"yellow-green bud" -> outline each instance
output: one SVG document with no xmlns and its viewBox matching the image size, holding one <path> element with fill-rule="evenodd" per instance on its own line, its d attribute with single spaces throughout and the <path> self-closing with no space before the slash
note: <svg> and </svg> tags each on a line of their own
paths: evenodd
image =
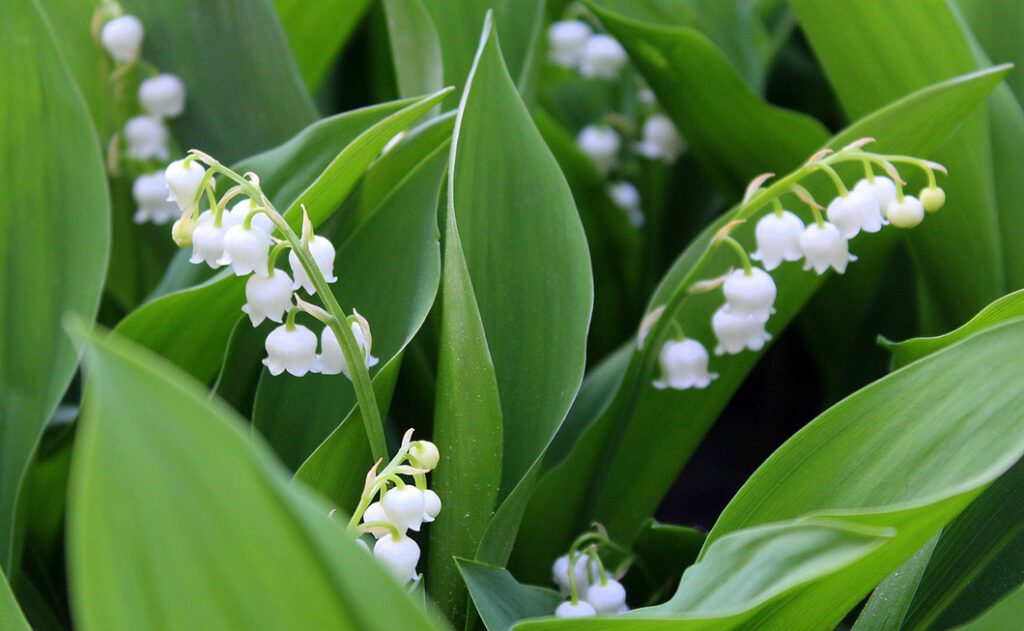
<svg viewBox="0 0 1024 631">
<path fill-rule="evenodd" d="M 422 468 L 432 470 L 436 468 L 439 462 L 439 451 L 436 445 L 429 441 L 416 441 L 411 444 L 409 451 L 410 456 L 414 459 L 416 464 Z"/>
<path fill-rule="evenodd" d="M 186 213 L 173 224 L 171 233 L 172 239 L 178 247 L 187 247 L 192 245 L 192 235 L 198 223 L 192 215 L 192 213 Z"/>
<path fill-rule="evenodd" d="M 920 193 L 919 198 L 926 211 L 930 212 L 934 212 L 940 209 L 945 204 L 946 196 L 944 190 L 936 186 L 924 188 Z"/>
</svg>

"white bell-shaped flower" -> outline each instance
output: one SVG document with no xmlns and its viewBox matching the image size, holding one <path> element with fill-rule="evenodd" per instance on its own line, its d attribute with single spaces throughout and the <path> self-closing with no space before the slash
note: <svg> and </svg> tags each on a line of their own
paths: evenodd
<svg viewBox="0 0 1024 631">
<path fill-rule="evenodd" d="M 586 600 L 579 600 L 575 605 L 570 601 L 565 601 L 558 606 L 555 612 L 556 618 L 568 619 L 593 617 L 597 615 L 597 611 Z"/>
<path fill-rule="evenodd" d="M 855 236 L 862 230 L 866 232 L 878 232 L 882 227 L 884 221 L 878 201 L 872 194 L 865 190 L 858 191 L 855 189 L 846 195 L 839 196 L 832 200 L 827 209 L 828 220 L 837 226 L 844 238 L 849 239 Z"/>
<path fill-rule="evenodd" d="M 635 227 L 639 227 L 643 225 L 645 218 L 641 204 L 641 198 L 638 190 L 632 183 L 625 181 L 609 183 L 607 190 L 609 196 L 615 204 L 625 211 L 630 222 Z"/>
<path fill-rule="evenodd" d="M 621 141 L 618 133 L 610 127 L 602 125 L 591 125 L 583 128 L 577 139 L 577 144 L 581 151 L 592 160 L 602 175 L 607 175 L 617 164 Z"/>
<path fill-rule="evenodd" d="M 116 62 L 123 63 L 132 61 L 138 57 L 144 35 L 144 28 L 142 22 L 134 15 L 126 14 L 108 21 L 101 30 L 100 39 L 105 49 Z"/>
<path fill-rule="evenodd" d="M 389 521 L 403 532 L 407 529 L 419 532 L 422 523 L 425 506 L 424 492 L 412 485 L 408 484 L 401 488 L 393 488 L 384 493 L 381 503 Z"/>
<path fill-rule="evenodd" d="M 897 188 L 894 182 L 891 178 L 884 176 L 874 176 L 873 182 L 863 178 L 856 183 L 853 190 L 856 191 L 866 192 L 872 195 L 878 203 L 881 210 L 884 216 L 886 210 L 889 204 L 896 200 L 897 194 Z"/>
<path fill-rule="evenodd" d="M 232 206 L 226 216 L 229 218 L 224 221 L 230 225 L 236 225 L 243 224 L 245 220 L 251 212 L 253 208 L 252 202 L 249 198 L 245 198 Z M 251 227 L 261 231 L 269 236 L 273 231 L 275 227 L 272 220 L 264 212 L 260 212 L 252 216 L 250 223 Z"/>
<path fill-rule="evenodd" d="M 362 519 L 363 523 L 385 522 L 390 523 L 384 510 L 380 502 L 372 502 L 364 511 Z M 385 527 L 370 527 L 369 532 L 378 539 L 390 533 L 389 529 Z"/>
<path fill-rule="evenodd" d="M 597 578 L 598 570 L 596 563 L 587 554 L 580 554 L 576 559 L 574 570 L 574 576 L 578 594 L 583 595 L 589 586 L 592 577 Z M 569 554 L 557 557 L 552 567 L 552 580 L 559 588 L 563 595 L 570 595 Z"/>
<path fill-rule="evenodd" d="M 295 325 L 290 331 L 287 323 L 274 329 L 267 337 L 265 345 L 268 355 L 262 362 L 275 377 L 285 371 L 299 378 L 309 372 L 318 372 L 316 351 L 317 343 L 317 337 L 311 330 L 302 325 Z"/>
<path fill-rule="evenodd" d="M 133 221 L 140 224 L 150 221 L 159 224 L 164 224 L 180 213 L 176 205 L 167 201 L 168 193 L 164 172 L 157 172 L 139 175 L 133 182 L 132 195 L 137 205 L 137 209 L 133 217 Z"/>
<path fill-rule="evenodd" d="M 662 373 L 661 378 L 653 383 L 655 388 L 662 389 L 670 388 L 680 390 L 692 388 L 706 388 L 718 375 L 708 371 L 709 356 L 707 351 L 701 343 L 695 340 L 687 338 L 680 341 L 672 340 L 665 342 L 658 357 Z"/>
<path fill-rule="evenodd" d="M 429 441 L 423 440 L 412 442 L 409 451 L 410 455 L 414 458 L 417 465 L 421 468 L 432 470 L 436 468 L 439 463 L 440 457 L 439 450 L 435 444 Z"/>
<path fill-rule="evenodd" d="M 165 170 L 165 178 L 169 193 L 168 201 L 174 201 L 183 212 L 188 211 L 197 200 L 205 173 L 205 170 L 199 162 L 194 160 L 186 164 L 185 159 L 171 162 Z"/>
<path fill-rule="evenodd" d="M 225 231 L 223 239 L 223 254 L 218 262 L 222 265 L 231 265 L 237 277 L 254 273 L 259 276 L 268 276 L 268 256 L 271 243 L 266 233 L 261 230 L 251 228 L 247 228 L 243 225 L 233 225 Z"/>
<path fill-rule="evenodd" d="M 416 579 L 417 574 L 416 568 L 420 555 L 419 546 L 409 537 L 403 535 L 397 539 L 392 536 L 381 537 L 374 546 L 373 553 L 378 562 L 398 581 L 403 584 Z"/>
<path fill-rule="evenodd" d="M 127 154 L 129 158 L 141 161 L 152 159 L 163 161 L 169 159 L 168 133 L 166 128 L 160 119 L 146 115 L 138 115 L 127 120 L 123 129 L 123 135 L 127 144 Z"/>
<path fill-rule="evenodd" d="M 138 100 L 143 109 L 149 114 L 156 117 L 173 118 L 182 114 L 185 108 L 186 92 L 184 83 L 178 76 L 168 73 L 164 73 L 141 81 L 138 91 Z"/>
<path fill-rule="evenodd" d="M 343 374 L 351 380 L 351 375 L 339 342 L 330 327 L 325 327 L 321 335 L 322 352 L 321 357 L 321 369 L 324 374 Z M 369 368 L 377 364 L 379 360 L 370 353 L 372 339 L 368 334 L 368 324 L 365 329 L 358 321 L 350 323 L 351 329 L 361 352 L 364 356 L 366 368 Z"/>
<path fill-rule="evenodd" d="M 224 236 L 226 231 L 223 225 L 215 226 L 215 216 L 211 211 L 207 210 L 200 215 L 196 226 L 192 234 L 193 253 L 189 260 L 190 263 L 196 264 L 204 262 L 215 270 L 221 266 L 220 260 L 224 253 Z"/>
<path fill-rule="evenodd" d="M 919 194 L 919 198 L 925 210 L 930 213 L 939 210 L 945 204 L 946 198 L 946 194 L 942 188 L 936 186 L 934 187 L 927 187 L 921 190 Z"/>
<path fill-rule="evenodd" d="M 598 582 L 590 586 L 586 592 L 586 600 L 595 609 L 598 614 L 611 615 L 617 614 L 622 607 L 626 604 L 626 592 L 624 587 L 617 580 L 609 578 L 606 583 L 602 584 Z"/>
<path fill-rule="evenodd" d="M 754 317 L 762 322 L 766 322 L 774 311 L 773 305 L 777 294 L 777 289 L 775 283 L 770 274 L 753 266 L 749 271 L 742 269 L 736 270 L 729 274 L 723 284 L 723 290 L 726 300 L 726 308 L 731 312 L 737 315 Z"/>
<path fill-rule="evenodd" d="M 800 218 L 792 212 L 784 210 L 780 215 L 773 212 L 768 213 L 758 221 L 755 230 L 755 237 L 758 249 L 750 255 L 752 259 L 761 261 L 765 269 L 770 271 L 776 268 L 784 261 L 798 261 L 804 256 L 799 243 L 800 236 L 803 232 L 805 227 Z"/>
<path fill-rule="evenodd" d="M 549 59 L 554 63 L 565 68 L 570 69 L 577 67 L 580 61 L 583 49 L 592 32 L 591 27 L 583 21 L 575 20 L 566 20 L 552 23 L 547 30 L 547 36 L 549 47 Z"/>
<path fill-rule="evenodd" d="M 252 275 L 247 281 L 245 290 L 247 303 L 242 307 L 242 311 L 249 315 L 253 327 L 258 326 L 265 318 L 275 322 L 282 322 L 284 315 L 292 306 L 292 280 L 287 273 L 279 269 L 275 269 L 269 276 Z"/>
<path fill-rule="evenodd" d="M 739 315 L 729 310 L 725 304 L 715 312 L 712 318 L 712 328 L 718 340 L 718 344 L 715 350 L 715 355 L 736 354 L 747 349 L 759 352 L 772 337 L 765 329 L 764 321 L 750 315 Z"/>
<path fill-rule="evenodd" d="M 651 159 L 672 162 L 680 155 L 685 147 L 684 141 L 670 118 L 663 114 L 653 114 L 645 120 L 642 130 L 642 140 L 633 147 L 637 153 Z"/>
<path fill-rule="evenodd" d="M 891 224 L 899 228 L 912 228 L 917 226 L 923 221 L 925 214 L 925 208 L 921 201 L 916 197 L 909 195 L 905 195 L 902 201 L 897 200 L 890 204 L 887 209 L 887 215 Z"/>
<path fill-rule="evenodd" d="M 823 274 L 830 266 L 839 273 L 844 273 L 849 262 L 856 261 L 857 257 L 849 253 L 848 242 L 842 235 L 839 229 L 830 222 L 824 222 L 821 227 L 815 222 L 811 222 L 800 236 L 800 244 L 805 256 L 804 270 L 814 269 L 818 275 Z"/>
<path fill-rule="evenodd" d="M 618 77 L 627 60 L 627 55 L 620 43 L 611 36 L 601 33 L 597 33 L 589 37 L 584 44 L 579 58 L 579 70 L 581 75 L 588 78 L 614 79 Z"/>
<path fill-rule="evenodd" d="M 336 253 L 333 245 L 327 238 L 320 236 L 314 236 L 308 244 L 309 250 L 314 260 L 327 282 L 331 283 L 337 280 L 333 272 L 334 261 Z M 316 290 L 312 282 L 294 251 L 289 251 L 289 259 L 294 279 L 294 285 L 295 289 L 302 287 L 311 295 L 315 294 Z"/>
<path fill-rule="evenodd" d="M 424 505 L 423 522 L 428 523 L 433 522 L 440 512 L 442 507 L 440 497 L 432 490 L 428 489 L 423 491 L 424 497 Z"/>
</svg>

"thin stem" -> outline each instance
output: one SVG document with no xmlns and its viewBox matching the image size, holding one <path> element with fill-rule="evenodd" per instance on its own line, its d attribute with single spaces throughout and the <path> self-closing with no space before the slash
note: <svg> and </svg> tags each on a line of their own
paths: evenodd
<svg viewBox="0 0 1024 631">
<path fill-rule="evenodd" d="M 772 200 L 773 209 L 775 214 L 779 217 L 783 217 L 784 211 L 783 205 L 778 197 L 777 197 Z"/>
<path fill-rule="evenodd" d="M 872 166 L 871 161 L 864 159 L 863 164 L 866 179 L 871 183 L 874 183 L 875 175 Z"/>
<path fill-rule="evenodd" d="M 602 562 L 595 546 L 591 546 L 586 552 L 588 556 L 597 566 L 601 586 L 607 585 L 607 576 L 606 569 Z M 589 562 L 588 564 L 588 570 L 589 568 Z"/>
<path fill-rule="evenodd" d="M 290 244 L 286 241 L 283 241 L 276 243 L 269 253 L 268 258 L 268 277 L 274 274 L 276 267 L 276 260 L 281 252 L 290 247 Z"/>
<path fill-rule="evenodd" d="M 301 311 L 298 307 L 292 307 L 287 313 L 285 325 L 287 331 L 294 331 L 296 326 L 295 321 L 296 314 Z"/>
<path fill-rule="evenodd" d="M 570 601 L 573 606 L 578 606 L 579 600 L 578 589 L 575 578 L 575 567 L 576 563 L 579 558 L 579 553 L 574 550 L 570 550 L 569 555 L 569 563 L 568 572 L 570 587 Z"/>
<path fill-rule="evenodd" d="M 745 249 L 737 240 L 730 236 L 727 236 L 722 239 L 722 242 L 728 244 L 737 254 L 741 261 L 746 275 L 752 275 L 752 266 L 748 255 Z"/>
<path fill-rule="evenodd" d="M 818 163 L 818 167 L 830 177 L 835 185 L 840 195 L 844 197 L 849 194 L 849 192 L 843 181 L 835 170 L 825 162 Z"/>
</svg>

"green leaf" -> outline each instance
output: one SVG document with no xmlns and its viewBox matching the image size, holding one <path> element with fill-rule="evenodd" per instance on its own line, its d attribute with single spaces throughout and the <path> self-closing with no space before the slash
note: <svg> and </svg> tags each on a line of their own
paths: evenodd
<svg viewBox="0 0 1024 631">
<path fill-rule="evenodd" d="M 23 615 L 4 574 L 0 572 L 0 627 L 10 631 L 32 631 L 31 627 Z"/>
<path fill-rule="evenodd" d="M 949 628 L 971 619 L 1024 581 L 1024 508 L 1018 500 L 1021 486 L 1024 482 L 1024 461 L 1020 461 L 995 482 L 943 531 L 917 588 L 909 593 L 913 597 L 902 628 L 907 630 Z"/>
<path fill-rule="evenodd" d="M 82 424 L 73 464 L 69 535 L 72 594 L 77 625 L 89 629 L 216 628 L 275 629 L 440 628 L 344 531 L 340 522 L 327 517 L 327 510 L 300 487 L 288 484 L 286 475 L 259 441 L 250 440 L 236 416 L 223 404 L 208 401 L 203 387 L 164 360 L 116 336 L 82 332 L 78 333 L 87 344 L 88 380 Z"/>
<path fill-rule="evenodd" d="M 791 4 L 846 113 L 857 117 L 916 89 L 975 70 L 978 66 L 962 23 L 944 0 L 923 0 L 916 2 L 893 2 L 874 0 L 852 3 L 838 3 L 819 0 L 794 0 Z M 981 109 L 969 117 L 941 148 L 926 152 L 923 156 L 943 163 L 951 172 L 942 185 L 949 201 L 944 209 L 907 237 L 923 287 L 938 311 L 930 316 L 945 330 L 973 315 L 1007 290 L 993 176 L 993 162 L 987 112 Z"/>
<path fill-rule="evenodd" d="M 636 593 L 632 588 L 633 584 L 643 589 L 642 593 L 652 593 L 651 602 L 667 590 L 671 592 L 679 583 L 680 576 L 684 570 L 695 562 L 706 537 L 706 533 L 688 527 L 659 523 L 651 518 L 641 526 L 632 547 L 634 558 L 629 571 L 622 580 L 627 589 L 627 593 Z"/>
<path fill-rule="evenodd" d="M 829 409 L 784 444 L 756 471 L 728 505 L 708 537 L 702 559 L 721 536 L 757 525 L 810 516 L 837 516 L 847 521 L 895 529 L 898 533 L 876 551 L 834 577 L 818 581 L 777 604 L 757 620 L 771 620 L 774 629 L 796 624 L 825 628 L 836 624 L 868 591 L 921 546 L 1024 454 L 1024 382 L 1015 371 L 992 371 L 986 367 L 1007 365 L 1024 350 L 1024 320 L 1019 319 L 996 326 L 885 377 Z"/>
<path fill-rule="evenodd" d="M 1024 588 L 1018 588 L 987 610 L 980 616 L 965 624 L 956 627 L 956 631 L 989 631 L 995 629 L 1011 629 L 1016 627 L 1024 616 Z"/>
<path fill-rule="evenodd" d="M 983 46 L 989 57 L 996 60 L 1000 63 L 1011 62 L 1018 68 L 1024 67 L 1024 46 L 1016 34 L 1024 30 L 1024 11 L 1020 2 L 1013 0 L 1002 2 L 990 2 L 986 0 L 958 0 L 957 4 L 968 24 L 971 32 Z M 1007 84 L 1011 87 L 1019 102 L 1024 102 L 1024 74 L 1018 72 L 1010 75 L 1007 79 Z"/>
<path fill-rule="evenodd" d="M 933 550 L 941 534 L 937 534 L 887 577 L 875 588 L 860 613 L 853 627 L 853 631 L 897 631 L 902 628 L 902 624 Z"/>
<path fill-rule="evenodd" d="M 1024 316 L 1024 289 L 1009 294 L 998 299 L 984 308 L 976 315 L 960 327 L 941 336 L 909 339 L 899 343 L 880 338 L 879 342 L 892 353 L 892 368 L 895 370 L 962 340 L 981 330 L 1010 319 Z"/>
<path fill-rule="evenodd" d="M 402 351 L 422 324 L 434 301 L 440 274 L 440 262 L 436 208 L 446 163 L 446 144 L 442 143 L 383 199 L 359 228 L 337 247 L 335 267 L 339 280 L 333 287 L 336 298 L 346 312 L 356 309 L 369 321 L 373 335 L 373 354 L 379 358 L 381 369 Z M 355 392 L 345 375 L 272 376 L 264 370 L 254 406 L 253 424 L 265 437 L 289 468 L 298 468 L 339 425 L 356 403 Z M 327 225 L 320 233 L 338 245 L 337 235 Z M 364 474 L 373 461 L 359 462 Z M 300 409 L 303 416 L 296 420 L 295 411 Z"/>
<path fill-rule="evenodd" d="M 716 359 L 714 370 L 722 375 L 706 391 L 659 391 L 638 380 L 637 370 L 630 370 L 631 363 L 642 361 L 632 340 L 600 370 L 603 378 L 588 380 L 578 398 L 588 409 L 574 410 L 553 445 L 559 447 L 545 463 L 546 472 L 532 498 L 517 549 L 524 552 L 514 557 L 511 566 L 516 574 L 533 581 L 546 571 L 545 566 L 561 553 L 578 532 L 595 519 L 604 524 L 619 543 L 629 543 L 641 521 L 652 514 L 702 438 L 759 357 L 751 352 Z M 919 91 L 859 121 L 835 137 L 828 145 L 837 149 L 859 137 L 876 137 L 878 150 L 917 154 L 938 145 L 974 107 L 978 106 L 1003 77 L 1007 68 L 995 68 L 955 79 Z M 779 291 L 775 314 L 767 325 L 773 336 L 781 331 L 822 282 L 822 278 L 800 271 L 797 266 L 783 266 L 773 273 Z M 715 231 L 733 216 L 728 212 L 707 230 L 679 257 L 648 304 L 648 310 L 665 302 L 694 264 Z M 683 329 L 706 340 L 713 339 L 708 322 L 720 302 L 696 296 L 684 308 L 679 321 Z M 724 272 L 733 261 L 723 257 L 709 262 L 704 278 L 712 278 Z M 743 242 L 753 245 L 751 222 L 733 232 Z M 852 243 L 855 254 L 872 245 L 872 237 Z M 830 192 L 825 186 L 810 189 L 821 198 Z M 555 523 L 545 516 L 558 513 L 564 517 Z M 631 396 L 637 396 L 633 409 L 625 405 Z"/>
<path fill-rule="evenodd" d="M 473 600 L 475 606 L 488 631 L 507 631 L 518 621 L 528 618 L 551 616 L 559 604 L 563 601 L 563 597 L 554 590 L 520 583 L 505 569 L 457 557 L 455 562 Z"/>
<path fill-rule="evenodd" d="M 308 90 L 314 91 L 330 69 L 333 62 L 348 40 L 371 3 L 371 0 L 335 0 L 311 2 L 304 0 L 273 0 L 276 10 L 289 41 L 299 70 Z M 440 89 L 440 84 L 432 90 L 424 90 L 416 94 Z"/>
<path fill-rule="evenodd" d="M 6 235 L 0 248 L 0 340 L 0 511 L 0 567 L 10 574 L 18 559 L 13 522 L 19 487 L 47 419 L 55 409 L 75 371 L 78 354 L 65 336 L 59 333 L 60 317 L 70 312 L 91 319 L 97 310 L 107 263 L 109 243 L 109 198 L 98 140 L 85 103 L 58 52 L 53 33 L 34 0 L 13 0 L 0 4 L 0 54 L 4 78 L 0 86 L 0 120 L 4 120 L 4 151 L 0 156 L 0 234 Z"/>
<path fill-rule="evenodd" d="M 706 36 L 691 28 L 666 26 L 641 22 L 618 15 L 598 6 L 590 5 L 608 31 L 624 45 L 632 61 L 646 78 L 693 151 L 721 185 L 734 193 L 741 192 L 751 178 L 763 172 L 785 173 L 798 166 L 809 154 L 808 149 L 822 145 L 829 137 L 824 126 L 806 115 L 772 106 L 756 95 L 725 56 Z"/>
<path fill-rule="evenodd" d="M 255 169 L 265 165 L 272 172 L 267 184 L 276 204 L 281 198 L 282 208 L 293 222 L 299 217 L 299 204 L 305 203 L 315 227 L 333 213 L 353 189 L 358 179 L 388 141 L 441 98 L 440 93 L 407 104 L 403 102 L 377 107 L 371 117 L 365 118 L 367 111 L 357 111 L 316 124 L 301 133 L 301 142 L 289 143 L 242 164 Z M 223 274 L 200 286 L 169 294 L 144 305 L 122 320 L 116 328 L 118 332 L 166 357 L 201 381 L 210 383 L 219 369 L 230 334 L 244 300 L 244 278 Z M 304 163 L 326 164 L 321 171 L 297 170 L 295 185 L 288 177 L 289 165 Z M 351 137 L 353 119 L 342 117 L 349 116 L 371 126 L 361 131 L 339 151 L 337 143 Z M 181 322 L 202 321 L 204 327 L 188 329 L 188 344 L 182 342 Z M 402 109 L 392 111 L 391 106 L 405 105 Z"/>
<path fill-rule="evenodd" d="M 443 63 L 438 32 L 422 0 L 384 0 L 384 8 L 396 79 L 399 94 L 405 97 L 437 91 L 443 86 Z"/>
<path fill-rule="evenodd" d="M 145 27 L 143 56 L 163 72 L 174 73 L 182 78 L 188 90 L 188 101 L 184 115 L 171 122 L 175 137 L 183 146 L 199 148 L 227 164 L 283 142 L 316 119 L 316 111 L 300 77 L 286 39 L 270 0 L 124 0 L 125 11 L 139 17 Z"/>
</svg>

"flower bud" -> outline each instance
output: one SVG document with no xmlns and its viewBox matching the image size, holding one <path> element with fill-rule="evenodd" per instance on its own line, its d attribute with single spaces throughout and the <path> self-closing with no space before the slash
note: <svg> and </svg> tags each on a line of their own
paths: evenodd
<svg viewBox="0 0 1024 631">
<path fill-rule="evenodd" d="M 169 193 L 168 201 L 174 201 L 183 212 L 187 212 L 196 203 L 205 173 L 205 169 L 195 159 L 186 164 L 185 159 L 170 162 L 165 171 L 165 178 Z"/>
<path fill-rule="evenodd" d="M 934 212 L 940 209 L 944 204 L 946 200 L 946 195 L 943 188 L 937 187 L 926 187 L 920 191 L 919 198 L 926 212 Z"/>
<path fill-rule="evenodd" d="M 143 109 L 149 114 L 156 117 L 171 118 L 178 117 L 185 109 L 186 91 L 184 82 L 177 76 L 166 72 L 155 77 L 148 78 L 142 81 L 138 90 L 138 99 Z"/>
<path fill-rule="evenodd" d="M 439 451 L 436 445 L 430 441 L 420 440 L 412 443 L 409 450 L 410 455 L 414 458 L 415 463 L 421 468 L 431 470 L 435 469 L 439 462 Z"/>
<path fill-rule="evenodd" d="M 189 260 L 190 263 L 196 264 L 204 262 L 215 270 L 221 266 L 220 260 L 223 255 L 223 248 L 225 229 L 223 225 L 219 226 L 215 225 L 215 215 L 208 209 L 199 216 L 197 225 L 192 233 L 193 253 Z"/>
<path fill-rule="evenodd" d="M 343 374 L 351 380 L 351 375 L 340 344 L 331 328 L 325 327 L 321 335 L 322 354 L 320 359 L 321 363 L 321 369 L 324 374 Z M 366 367 L 369 368 L 377 364 L 379 360 L 370 354 L 370 342 L 359 322 L 351 322 L 350 326 L 359 348 L 364 358 Z"/>
<path fill-rule="evenodd" d="M 197 225 L 197 221 L 193 217 L 191 213 L 185 213 L 172 225 L 171 236 L 175 244 L 179 247 L 187 247 L 193 245 L 192 235 Z"/>
<path fill-rule="evenodd" d="M 840 274 L 844 273 L 849 262 L 857 260 L 857 257 L 849 253 L 848 242 L 842 235 L 837 227 L 829 222 L 824 222 L 820 228 L 816 222 L 812 222 L 801 235 L 799 241 L 805 256 L 804 270 L 814 269 L 819 275 L 824 273 L 830 266 Z"/>
<path fill-rule="evenodd" d="M 798 216 L 789 211 L 783 211 L 781 215 L 771 212 L 767 214 L 758 221 L 755 230 L 755 237 L 758 248 L 750 257 L 755 260 L 760 260 L 766 270 L 770 271 L 776 268 L 784 261 L 797 261 L 804 257 L 799 244 L 800 236 L 804 230 L 804 224 Z"/>
<path fill-rule="evenodd" d="M 726 300 L 726 310 L 740 316 L 751 316 L 762 322 L 766 322 L 774 311 L 773 305 L 777 294 L 777 289 L 773 279 L 768 273 L 755 267 L 747 271 L 743 269 L 736 270 L 729 274 L 723 284 L 723 290 Z"/>
<path fill-rule="evenodd" d="M 362 519 L 363 523 L 382 522 L 389 522 L 387 516 L 380 502 L 373 502 L 365 509 Z M 378 539 L 390 533 L 389 529 L 385 527 L 372 527 L 368 531 Z"/>
<path fill-rule="evenodd" d="M 597 613 L 593 606 L 584 600 L 579 600 L 575 605 L 570 601 L 566 601 L 560 604 L 555 612 L 555 617 L 566 619 L 594 617 Z"/>
<path fill-rule="evenodd" d="M 591 125 L 582 129 L 577 139 L 577 144 L 581 151 L 593 161 L 601 175 L 607 175 L 617 164 L 621 141 L 617 132 L 612 127 Z"/>
<path fill-rule="evenodd" d="M 433 490 L 428 489 L 424 491 L 424 509 L 423 522 L 428 523 L 433 522 L 440 512 L 442 507 L 441 501 L 439 497 Z"/>
<path fill-rule="evenodd" d="M 100 38 L 104 47 L 113 59 L 120 64 L 135 60 L 139 54 L 144 34 L 144 28 L 142 22 L 133 15 L 126 14 L 108 21 L 102 28 Z"/>
<path fill-rule="evenodd" d="M 666 342 L 660 351 L 659 358 L 662 374 L 661 379 L 654 382 L 654 387 L 660 389 L 670 388 L 680 390 L 691 388 L 705 388 L 719 375 L 708 372 L 709 355 L 703 345 L 695 340 L 686 338 L 680 341 L 671 340 Z"/>
<path fill-rule="evenodd" d="M 411 539 L 404 535 L 396 539 L 391 536 L 382 537 L 376 542 L 373 552 L 374 556 L 383 567 L 398 581 L 403 584 L 416 578 L 416 568 L 420 555 L 419 546 Z"/>
<path fill-rule="evenodd" d="M 645 120 L 642 130 L 642 140 L 634 147 L 637 153 L 651 159 L 673 162 L 685 148 L 685 144 L 674 124 L 665 114 L 653 114 Z"/>
<path fill-rule="evenodd" d="M 259 325 L 265 318 L 275 322 L 281 322 L 285 314 L 292 306 L 292 280 L 287 273 L 276 268 L 269 276 L 253 275 L 247 281 L 245 290 L 247 303 L 242 307 L 242 311 L 248 314 L 254 327 Z"/>
<path fill-rule="evenodd" d="M 225 231 L 223 239 L 223 255 L 217 262 L 222 265 L 231 265 L 236 276 L 241 276 L 254 273 L 259 276 L 268 276 L 268 258 L 270 243 L 269 238 L 264 231 L 244 227 L 244 225 L 233 225 Z"/>
<path fill-rule="evenodd" d="M 138 115 L 127 120 L 123 129 L 123 135 L 127 144 L 127 154 L 129 158 L 141 161 L 152 159 L 165 160 L 169 159 L 168 133 L 162 122 L 157 118 L 146 115 Z"/>
<path fill-rule="evenodd" d="M 317 337 L 310 329 L 301 325 L 295 325 L 291 331 L 286 323 L 274 329 L 267 337 L 265 345 L 268 355 L 262 362 L 275 377 L 285 371 L 295 376 L 301 377 L 308 372 L 317 372 L 317 360 L 316 355 Z"/>
<path fill-rule="evenodd" d="M 583 21 L 577 20 L 566 20 L 552 23 L 547 30 L 547 35 L 549 47 L 549 58 L 553 63 L 568 69 L 575 68 L 579 64 L 583 49 L 592 33 L 591 27 Z"/>
<path fill-rule="evenodd" d="M 715 355 L 730 354 L 736 354 L 746 349 L 759 352 L 772 337 L 765 329 L 764 322 L 751 315 L 737 315 L 731 311 L 724 305 L 715 312 L 712 318 L 712 328 L 719 342 L 715 350 Z"/>
<path fill-rule="evenodd" d="M 605 584 L 597 583 L 590 586 L 586 592 L 586 600 L 594 608 L 597 613 L 606 615 L 617 614 L 622 607 L 626 605 L 626 592 L 623 586 L 616 579 L 608 579 Z"/>
<path fill-rule="evenodd" d="M 849 239 L 855 236 L 862 230 L 866 232 L 879 232 L 884 222 L 879 204 L 874 196 L 866 190 L 859 191 L 855 190 L 846 195 L 837 197 L 828 205 L 827 214 L 829 221 L 835 224 L 844 238 Z"/>
<path fill-rule="evenodd" d="M 580 54 L 579 70 L 581 75 L 588 78 L 616 79 L 627 60 L 626 52 L 617 40 L 606 34 L 598 33 L 589 37 L 584 45 Z"/>
<path fill-rule="evenodd" d="M 381 503 L 388 520 L 403 532 L 407 529 L 419 532 L 422 523 L 425 506 L 424 492 L 412 485 L 407 485 L 401 488 L 393 488 L 387 491 L 382 498 Z"/>
<path fill-rule="evenodd" d="M 335 251 L 333 244 L 323 236 L 314 236 L 308 243 L 309 251 L 325 279 L 329 284 L 338 280 L 334 275 L 333 270 Z M 302 287 L 311 295 L 315 294 L 316 290 L 311 280 L 303 267 L 299 258 L 293 250 L 289 254 L 289 262 L 292 269 L 294 280 L 294 288 Z"/>
<path fill-rule="evenodd" d="M 923 221 L 925 214 L 925 209 L 922 202 L 915 197 L 907 194 L 902 201 L 897 200 L 890 204 L 887 209 L 887 215 L 891 225 L 901 228 L 912 228 L 917 226 Z"/>
<path fill-rule="evenodd" d="M 163 171 L 138 176 L 133 183 L 132 190 L 133 197 L 138 207 L 133 217 L 133 221 L 140 224 L 149 221 L 159 224 L 164 224 L 179 212 L 175 205 L 167 201 L 168 191 Z"/>
</svg>

